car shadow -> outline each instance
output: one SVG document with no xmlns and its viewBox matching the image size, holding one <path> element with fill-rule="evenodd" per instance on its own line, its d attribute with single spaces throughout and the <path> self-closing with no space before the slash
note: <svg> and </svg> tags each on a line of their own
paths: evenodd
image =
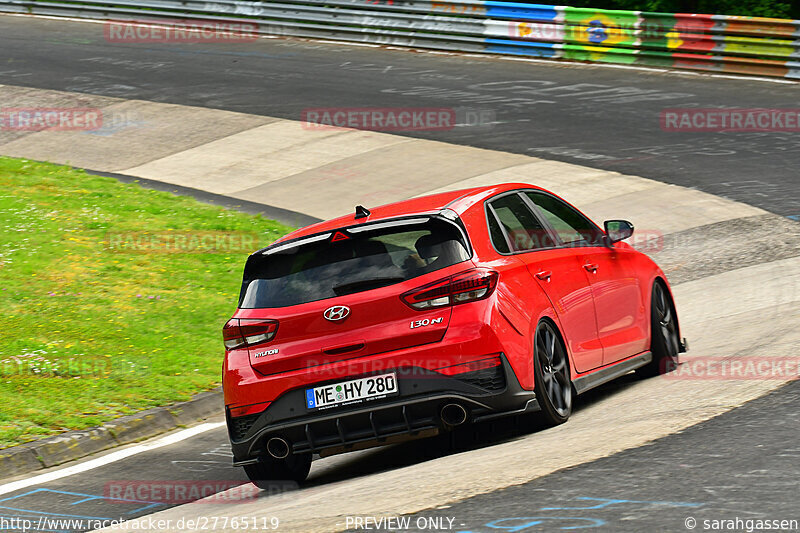
<svg viewBox="0 0 800 533">
<path fill-rule="evenodd" d="M 313 487 L 410 466 L 450 455 L 488 447 L 520 439 L 547 429 L 535 412 L 459 427 L 438 436 L 324 458 L 314 461 L 310 476 L 302 487 Z M 583 394 L 577 398 L 574 408 L 576 413 L 631 387 L 642 379 L 631 373 Z"/>
</svg>

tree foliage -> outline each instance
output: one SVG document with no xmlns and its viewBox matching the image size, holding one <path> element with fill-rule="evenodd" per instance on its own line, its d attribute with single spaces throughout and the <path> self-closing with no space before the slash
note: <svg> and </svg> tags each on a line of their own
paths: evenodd
<svg viewBox="0 0 800 533">
<path fill-rule="evenodd" d="M 566 4 L 575 7 L 586 7 L 608 9 L 635 10 L 653 12 L 680 13 L 696 13 L 767 17 L 800 19 L 800 0 L 574 0 Z"/>
</svg>

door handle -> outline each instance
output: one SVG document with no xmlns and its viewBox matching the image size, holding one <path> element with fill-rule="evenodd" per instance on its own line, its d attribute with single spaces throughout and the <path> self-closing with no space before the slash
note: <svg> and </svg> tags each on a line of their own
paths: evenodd
<svg viewBox="0 0 800 533">
<path fill-rule="evenodd" d="M 545 280 L 549 281 L 552 275 L 551 271 L 541 271 L 536 274 L 537 278 L 541 280 Z"/>
<path fill-rule="evenodd" d="M 598 269 L 598 265 L 589 263 L 588 263 L 584 265 L 584 269 L 592 273 L 595 273 Z"/>
</svg>

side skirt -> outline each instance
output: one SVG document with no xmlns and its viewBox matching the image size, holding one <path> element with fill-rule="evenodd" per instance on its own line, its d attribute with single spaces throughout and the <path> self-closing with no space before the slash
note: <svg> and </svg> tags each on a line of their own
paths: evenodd
<svg viewBox="0 0 800 533">
<path fill-rule="evenodd" d="M 587 375 L 573 379 L 573 384 L 578 394 L 579 394 L 613 380 L 626 374 L 651 362 L 653 357 L 651 352 L 647 351 L 634 357 L 630 358 L 593 372 Z"/>
</svg>

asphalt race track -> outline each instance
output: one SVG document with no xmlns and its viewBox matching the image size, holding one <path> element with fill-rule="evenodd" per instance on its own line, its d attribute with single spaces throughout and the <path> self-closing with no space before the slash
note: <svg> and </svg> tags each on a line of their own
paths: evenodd
<svg viewBox="0 0 800 533">
<path fill-rule="evenodd" d="M 698 530 L 703 530 L 703 521 L 742 520 L 739 531 L 754 527 L 753 521 L 766 515 L 775 520 L 797 520 L 797 503 L 789 495 L 797 484 L 799 450 L 796 439 L 800 426 L 797 406 L 800 401 L 800 384 L 794 382 L 783 389 L 708 421 L 649 445 L 555 473 L 522 485 L 469 499 L 435 511 L 407 517 L 413 525 L 421 518 L 452 518 L 464 532 L 525 531 L 579 529 L 583 526 L 592 530 L 626 532 L 691 530 L 687 525 L 693 519 Z"/>
<path fill-rule="evenodd" d="M 323 107 L 455 107 L 465 124 L 476 116 L 467 111 L 488 112 L 488 122 L 484 128 L 463 127 L 448 131 L 418 133 L 419 137 L 531 155 L 632 174 L 699 189 L 791 217 L 800 216 L 796 170 L 800 165 L 800 140 L 796 132 L 704 133 L 662 131 L 660 124 L 661 110 L 673 108 L 795 108 L 800 98 L 800 85 L 684 74 L 663 74 L 639 70 L 455 56 L 281 39 L 236 43 L 138 45 L 106 42 L 102 25 L 4 16 L 0 21 L 0 47 L 4 52 L 0 83 L 206 107 L 299 120 L 304 109 Z"/>
<path fill-rule="evenodd" d="M 795 172 L 800 165 L 799 133 L 679 133 L 662 131 L 658 117 L 664 108 L 791 108 L 797 105 L 800 86 L 766 81 L 446 55 L 280 39 L 234 44 L 144 46 L 106 43 L 102 25 L 16 17 L 0 17 L 1 84 L 196 106 L 299 120 L 304 109 L 315 107 L 455 107 L 465 121 L 482 110 L 490 123 L 438 132 L 414 133 L 416 137 L 529 155 L 650 178 L 729 198 L 779 215 L 744 216 L 675 233 L 687 243 L 658 257 L 696 324 L 685 324 L 700 353 L 747 355 L 793 355 L 787 350 L 800 344 L 796 328 L 800 298 L 800 234 L 794 221 L 800 216 L 800 190 Z M 336 498 L 344 502 L 375 501 L 370 513 L 410 520 L 410 527 L 377 527 L 381 531 L 525 532 L 585 529 L 595 531 L 677 531 L 704 529 L 703 520 L 800 519 L 796 499 L 800 386 L 743 382 L 729 387 L 739 395 L 717 403 L 742 406 L 712 418 L 729 407 L 714 404 L 714 396 L 726 386 L 717 382 L 704 387 L 628 376 L 580 397 L 573 421 L 543 432 L 532 418 L 513 418 L 438 438 L 317 460 L 305 487 L 277 487 L 275 494 L 252 494 L 242 471 L 231 467 L 226 431 L 221 426 L 174 443 L 101 465 L 115 450 L 86 460 L 100 460 L 95 468 L 53 480 L 60 468 L 0 483 L 0 518 L 25 517 L 127 519 L 180 512 L 236 515 L 237 508 L 283 519 L 300 503 L 310 521 Z M 115 482 L 199 481 L 224 491 L 208 506 L 192 504 L 170 510 L 184 501 L 128 501 L 107 498 Z M 506 474 L 498 465 L 505 459 L 545 466 L 541 476 L 478 487 L 466 485 Z M 439 482 L 426 511 L 399 513 L 391 504 L 413 492 L 423 493 Z M 661 438 L 643 446 L 647 436 L 625 434 L 662 425 Z M 561 462 L 571 444 L 583 446 L 585 461 Z M 605 449 L 623 437 L 640 444 L 594 455 L 590 448 Z M 717 311 L 694 294 L 708 290 L 720 295 Z M 679 421 L 696 415 L 697 406 L 711 419 L 686 428 Z M 182 189 L 207 201 L 226 204 L 223 196 Z M 245 210 L 281 214 L 273 208 L 252 203 Z M 314 530 L 344 530 L 354 525 L 343 521 Z M 680 401 L 658 406 L 660 393 Z M 764 282 L 785 275 L 787 287 Z M 749 301 L 762 305 L 745 312 Z M 9 485 L 29 478 L 25 486 Z M 758 317 L 768 326 L 753 325 Z"/>
<path fill-rule="evenodd" d="M 773 393 L 720 416 L 649 445 L 551 474 L 531 482 L 398 519 L 410 520 L 410 531 L 425 530 L 414 526 L 421 520 L 446 525 L 443 530 L 465 533 L 490 533 L 494 531 L 553 531 L 583 526 L 594 531 L 685 531 L 685 520 L 754 520 L 768 516 L 772 519 L 799 519 L 792 492 L 799 474 L 797 437 L 800 421 L 796 407 L 800 397 L 800 384 L 795 382 Z M 207 485 L 228 487 L 247 482 L 240 470 L 230 467 L 226 432 L 222 427 L 175 446 L 144 453 L 83 474 L 21 490 L 12 495 L 0 495 L 0 507 L 5 517 L 39 517 L 44 513 L 53 518 L 90 517 L 113 519 L 143 517 L 174 504 L 106 500 L 102 497 L 113 493 L 109 482 L 149 477 L 156 480 L 203 480 Z M 523 432 L 539 429 L 529 420 L 510 419 L 491 427 L 494 437 L 477 439 L 460 432 L 454 440 L 441 438 L 325 459 L 323 469 L 317 464 L 308 488 L 339 482 L 438 457 L 511 440 Z M 599 401 L 625 383 L 605 386 L 580 403 Z M 229 504 L 252 501 L 256 496 L 242 484 L 242 492 L 231 495 Z M 288 486 L 276 486 L 276 490 L 293 490 Z M 374 528 L 378 531 L 398 531 L 390 528 Z M 159 465 L 154 478 L 153 464 Z"/>
</svg>

